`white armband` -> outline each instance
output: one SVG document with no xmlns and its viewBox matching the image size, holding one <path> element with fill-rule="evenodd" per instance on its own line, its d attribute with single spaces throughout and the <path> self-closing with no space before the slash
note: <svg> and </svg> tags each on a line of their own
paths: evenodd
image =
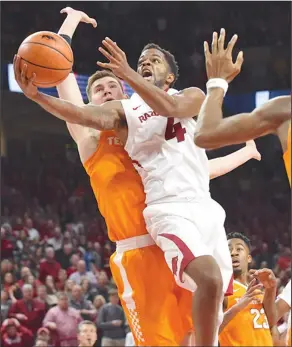
<svg viewBox="0 0 292 347">
<path fill-rule="evenodd" d="M 224 91 L 224 97 L 228 89 L 228 85 L 227 81 L 221 78 L 213 78 L 209 80 L 208 81 L 206 84 L 207 92 L 209 89 L 216 88 L 222 88 Z"/>
</svg>

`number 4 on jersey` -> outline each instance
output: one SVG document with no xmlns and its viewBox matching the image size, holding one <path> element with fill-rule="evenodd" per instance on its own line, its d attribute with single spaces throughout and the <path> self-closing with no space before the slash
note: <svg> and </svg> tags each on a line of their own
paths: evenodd
<svg viewBox="0 0 292 347">
<path fill-rule="evenodd" d="M 172 139 L 176 137 L 178 142 L 181 142 L 185 140 L 185 137 L 186 129 L 182 127 L 181 123 L 179 122 L 174 124 L 174 118 L 171 117 L 169 118 L 168 119 L 165 134 L 165 139 L 168 140 Z"/>
</svg>

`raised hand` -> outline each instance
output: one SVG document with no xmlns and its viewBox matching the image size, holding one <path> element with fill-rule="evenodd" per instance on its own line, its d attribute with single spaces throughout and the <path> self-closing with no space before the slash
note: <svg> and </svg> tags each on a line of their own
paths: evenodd
<svg viewBox="0 0 292 347">
<path fill-rule="evenodd" d="M 213 39 L 210 53 L 209 45 L 205 40 L 204 44 L 205 62 L 208 79 L 215 78 L 220 78 L 225 79 L 228 83 L 232 81 L 240 72 L 243 61 L 243 51 L 239 52 L 235 63 L 233 63 L 232 56 L 233 49 L 238 37 L 237 35 L 234 35 L 228 44 L 226 49 L 224 48 L 225 40 L 225 29 L 221 29 L 220 34 L 219 41 L 217 32 L 213 32 Z"/>
<path fill-rule="evenodd" d="M 110 69 L 116 76 L 121 78 L 123 79 L 127 74 L 130 69 L 131 69 L 127 61 L 127 58 L 125 53 L 118 47 L 116 43 L 111 40 L 110 38 L 106 37 L 102 42 L 102 43 L 107 50 L 106 51 L 103 47 L 99 47 L 98 49 L 109 61 L 109 63 L 104 63 L 97 61 L 97 65 L 105 69 Z"/>
<path fill-rule="evenodd" d="M 253 278 L 254 278 L 260 281 L 265 288 L 266 289 L 268 289 L 276 287 L 277 283 L 276 277 L 275 276 L 272 270 L 265 268 L 258 270 L 250 270 L 249 272 Z"/>
<path fill-rule="evenodd" d="M 262 294 L 261 287 L 262 289 L 262 285 L 257 283 L 256 279 L 253 279 L 249 284 L 246 293 L 240 299 L 237 304 L 242 309 L 246 307 L 252 300 L 257 300 L 257 296 L 261 294 Z"/>
<path fill-rule="evenodd" d="M 90 17 L 84 12 L 76 10 L 70 7 L 66 7 L 61 10 L 60 13 L 65 13 L 68 15 L 70 15 L 78 17 L 80 22 L 82 22 L 90 24 L 95 28 L 97 27 L 97 23 L 95 19 Z"/>
<path fill-rule="evenodd" d="M 15 54 L 13 63 L 14 69 L 15 78 L 19 86 L 22 90 L 26 97 L 33 100 L 37 95 L 38 94 L 38 90 L 36 86 L 33 83 L 36 77 L 36 73 L 33 73 L 31 78 L 29 80 L 27 77 L 27 66 L 25 63 L 22 70 L 21 71 L 20 65 L 21 57 Z"/>
<path fill-rule="evenodd" d="M 251 158 L 255 159 L 259 161 L 261 161 L 261 155 L 257 149 L 256 145 L 254 140 L 251 140 L 246 142 L 246 147 L 248 147 L 250 151 L 251 157 Z"/>
</svg>

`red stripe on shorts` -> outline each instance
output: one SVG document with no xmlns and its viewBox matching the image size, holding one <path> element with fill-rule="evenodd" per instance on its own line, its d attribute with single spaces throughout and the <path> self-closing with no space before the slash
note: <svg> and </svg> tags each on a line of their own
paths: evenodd
<svg viewBox="0 0 292 347">
<path fill-rule="evenodd" d="M 182 283 L 183 283 L 182 276 L 184 271 L 186 267 L 195 257 L 191 251 L 185 243 L 177 236 L 176 235 L 163 233 L 164 234 L 159 234 L 159 236 L 162 236 L 174 242 L 183 255 L 183 257 L 179 271 L 179 278 Z"/>
<path fill-rule="evenodd" d="M 224 295 L 227 296 L 233 295 L 233 281 L 234 277 L 233 274 L 232 274 L 229 284 L 226 291 Z"/>
</svg>

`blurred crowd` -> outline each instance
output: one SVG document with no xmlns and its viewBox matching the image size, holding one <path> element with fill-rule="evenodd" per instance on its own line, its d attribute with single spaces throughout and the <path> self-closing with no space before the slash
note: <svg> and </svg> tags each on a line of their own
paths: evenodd
<svg viewBox="0 0 292 347">
<path fill-rule="evenodd" d="M 2 347 L 31 347 L 34 337 L 38 346 L 76 346 L 77 325 L 82 319 L 95 321 L 99 332 L 99 336 L 124 343 L 128 328 L 109 269 L 109 258 L 114 250 L 114 245 L 108 240 L 106 225 L 99 212 L 86 175 L 74 150 L 67 151 L 63 148 L 55 152 L 52 145 L 51 150 L 39 155 L 33 154 L 29 156 L 9 156 L 2 159 L 2 170 L 1 193 L 2 197 L 1 222 L 1 249 L 2 253 L 1 272 L 2 284 L 1 299 Z M 252 241 L 253 268 L 268 267 L 274 269 L 278 279 L 279 292 L 291 277 L 290 220 L 290 210 L 289 191 L 284 169 L 278 166 L 270 173 L 264 162 L 249 162 L 244 166 L 225 176 L 211 182 L 211 195 L 225 207 L 227 216 L 226 225 L 227 232 L 239 231 L 249 236 Z M 209 153 L 210 157 L 225 155 L 224 150 Z M 109 306 L 116 308 L 108 313 Z"/>
<path fill-rule="evenodd" d="M 92 74 L 96 68 L 95 61 L 105 58 L 96 51 L 102 40 L 106 35 L 114 39 L 127 54 L 129 62 L 133 68 L 136 68 L 139 55 L 143 47 L 150 42 L 155 42 L 169 50 L 174 54 L 180 66 L 181 76 L 177 85 L 179 89 L 194 85 L 201 88 L 205 86 L 205 75 L 203 45 L 204 39 L 210 42 L 213 31 L 225 27 L 229 37 L 236 32 L 239 36 L 238 47 L 244 50 L 245 60 L 242 74 L 232 84 L 233 90 L 240 91 L 276 89 L 288 89 L 290 85 L 290 43 L 291 12 L 289 2 L 252 2 L 248 3 L 242 2 L 227 3 L 221 2 L 182 2 L 178 1 L 170 2 L 141 2 L 135 1 L 121 2 L 117 1 L 87 2 L 59 2 L 44 3 L 16 2 L 8 2 L 1 4 L 3 16 L 1 38 L 3 62 L 12 62 L 13 57 L 19 46 L 26 36 L 40 30 L 58 31 L 65 16 L 59 13 L 62 7 L 70 6 L 84 11 L 98 20 L 98 26 L 95 30 L 89 25 L 81 24 L 74 36 L 73 43 L 73 48 L 75 59 L 75 71 L 80 74 Z"/>
</svg>

